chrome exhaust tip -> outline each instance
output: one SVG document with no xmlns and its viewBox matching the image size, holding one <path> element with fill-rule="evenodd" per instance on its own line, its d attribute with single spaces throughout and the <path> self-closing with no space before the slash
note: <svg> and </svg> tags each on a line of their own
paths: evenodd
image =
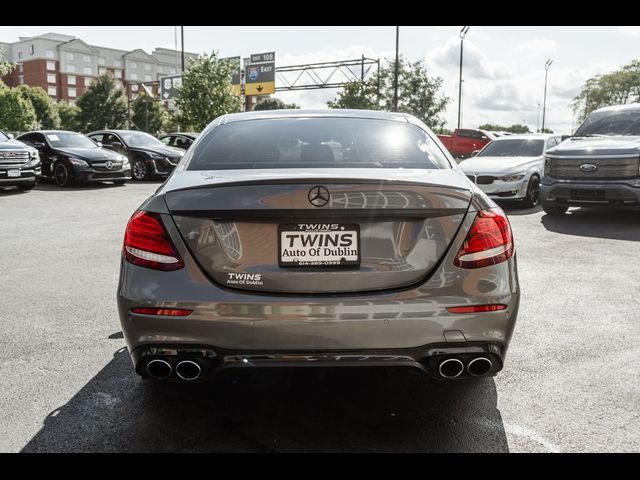
<svg viewBox="0 0 640 480">
<path fill-rule="evenodd" d="M 477 357 L 469 362 L 467 366 L 467 370 L 470 375 L 475 376 L 482 376 L 486 374 L 491 371 L 493 364 L 488 358 L 484 357 Z"/>
<path fill-rule="evenodd" d="M 202 372 L 202 370 L 199 364 L 191 360 L 185 360 L 178 363 L 176 367 L 176 372 L 178 377 L 183 380 L 187 381 L 191 381 L 195 380 L 199 378 Z"/>
<path fill-rule="evenodd" d="M 149 361 L 146 367 L 148 374 L 152 377 L 158 379 L 165 379 L 169 377 L 172 372 L 172 368 L 170 364 L 166 361 L 161 359 L 154 359 Z"/>
<path fill-rule="evenodd" d="M 463 362 L 459 360 L 454 358 L 450 358 L 441 362 L 439 366 L 439 372 L 442 377 L 447 378 L 454 378 L 459 376 L 464 371 L 464 367 Z"/>
</svg>

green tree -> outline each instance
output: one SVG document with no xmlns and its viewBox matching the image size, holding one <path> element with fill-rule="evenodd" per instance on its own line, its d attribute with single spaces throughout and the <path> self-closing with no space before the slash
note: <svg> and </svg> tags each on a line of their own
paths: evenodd
<svg viewBox="0 0 640 480">
<path fill-rule="evenodd" d="M 182 84 L 178 89 L 178 93 L 175 103 L 181 112 L 180 116 L 183 130 L 192 129 L 200 131 L 215 118 L 221 115 L 240 111 L 240 100 L 232 94 L 231 85 L 231 74 L 237 70 L 233 62 L 220 61 L 215 52 L 210 55 L 202 55 L 195 59 L 190 59 L 188 68 L 182 77 Z"/>
<path fill-rule="evenodd" d="M 147 95 L 139 95 L 133 102 L 131 106 L 132 110 L 132 123 L 138 130 L 145 131 L 153 135 L 156 135 L 161 132 L 165 131 L 168 115 L 161 103 L 152 98 Z"/>
<path fill-rule="evenodd" d="M 336 99 L 327 103 L 329 108 L 352 109 L 379 110 L 380 107 L 378 99 L 377 76 L 376 79 L 363 82 L 357 81 L 351 82 L 344 84 Z"/>
<path fill-rule="evenodd" d="M 430 77 L 425 64 L 422 60 L 413 63 L 400 56 L 398 64 L 398 111 L 412 114 L 432 128 L 439 128 L 444 122 L 442 116 L 450 99 L 441 94 L 443 80 L 438 77 Z M 395 60 L 385 60 L 379 72 L 364 82 L 352 82 L 345 85 L 334 102 L 328 102 L 329 108 L 363 108 L 377 110 L 393 110 L 395 68 Z"/>
<path fill-rule="evenodd" d="M 276 98 L 270 98 L 263 100 L 257 104 L 254 110 L 267 110 L 290 109 L 297 109 L 301 108 L 296 104 L 294 103 L 288 104 L 280 99 Z"/>
<path fill-rule="evenodd" d="M 6 53 L 6 49 L 0 46 L 0 77 L 7 75 L 15 68 L 16 64 L 3 59 Z M 4 83 L 0 79 L 0 84 Z"/>
<path fill-rule="evenodd" d="M 34 87 L 26 85 L 21 85 L 15 88 L 24 99 L 30 102 L 33 107 L 36 114 L 36 128 L 41 129 L 56 129 L 60 128 L 60 118 L 54 102 L 44 89 L 40 87 Z"/>
<path fill-rule="evenodd" d="M 57 111 L 60 119 L 60 129 L 67 130 L 76 131 L 80 131 L 80 126 L 78 121 L 78 117 L 80 109 L 75 104 L 71 104 L 65 101 L 61 101 L 56 104 Z"/>
<path fill-rule="evenodd" d="M 589 113 L 599 108 L 607 106 L 640 102 L 640 61 L 634 60 L 629 64 L 624 66 L 619 69 L 609 73 L 598 75 L 587 80 L 581 89 L 580 93 L 573 99 L 572 104 L 574 111 L 578 115 L 579 121 L 583 121 Z"/>
<path fill-rule="evenodd" d="M 0 129 L 17 132 L 21 132 L 31 130 L 36 126 L 36 114 L 34 109 L 30 102 L 24 99 L 17 89 L 2 89 L 0 92 Z"/>
<path fill-rule="evenodd" d="M 78 99 L 76 103 L 80 110 L 77 117 L 81 132 L 88 132 L 94 130 L 110 128 L 111 129 L 124 128 L 127 120 L 127 106 L 125 102 L 125 96 L 122 89 L 117 86 L 115 78 L 108 73 L 97 78 L 85 92 Z"/>
<path fill-rule="evenodd" d="M 483 124 L 478 127 L 478 129 L 488 131 L 508 132 L 516 134 L 522 134 L 531 133 L 531 132 L 528 126 L 519 124 L 515 124 L 509 127 L 499 125 L 491 124 Z"/>
</svg>

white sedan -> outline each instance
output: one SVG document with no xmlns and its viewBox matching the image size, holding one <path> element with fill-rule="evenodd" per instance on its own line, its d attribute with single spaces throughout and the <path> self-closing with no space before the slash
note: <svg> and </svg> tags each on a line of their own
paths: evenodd
<svg viewBox="0 0 640 480">
<path fill-rule="evenodd" d="M 560 143 L 560 137 L 538 134 L 514 135 L 499 137 L 488 144 L 475 156 L 462 162 L 458 165 L 471 181 L 475 183 L 490 197 L 495 200 L 522 200 L 526 206 L 531 207 L 536 206 L 539 201 L 539 188 L 544 169 L 544 152 Z"/>
</svg>

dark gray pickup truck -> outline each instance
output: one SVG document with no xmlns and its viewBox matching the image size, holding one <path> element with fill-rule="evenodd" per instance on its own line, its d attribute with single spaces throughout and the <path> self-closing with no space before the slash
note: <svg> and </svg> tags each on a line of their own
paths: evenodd
<svg viewBox="0 0 640 480">
<path fill-rule="evenodd" d="M 38 152 L 35 148 L 28 146 L 21 142 L 12 138 L 0 130 L 0 188 L 8 186 L 15 186 L 21 190 L 29 190 L 35 187 L 41 175 L 41 164 Z"/>
<path fill-rule="evenodd" d="M 640 104 L 627 105 L 607 107 L 594 111 L 590 115 L 572 136 L 557 146 L 545 152 L 545 167 L 540 192 L 542 207 L 547 214 L 554 215 L 564 214 L 570 206 L 640 207 Z"/>
</svg>

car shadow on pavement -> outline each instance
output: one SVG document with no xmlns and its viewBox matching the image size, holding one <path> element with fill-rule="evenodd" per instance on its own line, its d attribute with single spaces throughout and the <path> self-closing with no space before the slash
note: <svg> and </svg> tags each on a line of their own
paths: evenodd
<svg viewBox="0 0 640 480">
<path fill-rule="evenodd" d="M 18 188 L 12 187 L 0 187 L 0 197 L 5 196 L 21 195 L 24 194 L 28 193 L 28 191 L 19 190 Z"/>
<path fill-rule="evenodd" d="M 621 240 L 640 241 L 640 210 L 587 209 L 582 207 L 575 209 L 570 209 L 568 213 L 560 216 L 543 215 L 541 221 L 544 227 L 549 231 L 557 233 L 579 236 Z"/>
<path fill-rule="evenodd" d="M 435 382 L 413 369 L 389 368 L 254 370 L 227 371 L 207 384 L 160 384 L 143 380 L 134 375 L 127 350 L 122 348 L 107 365 L 66 404 L 48 415 L 42 428 L 24 448 L 23 452 L 118 452 L 224 452 L 239 451 L 260 452 L 291 451 L 370 452 L 507 452 L 508 446 L 501 415 L 496 406 L 497 397 L 494 379 L 488 378 L 473 382 Z"/>
<path fill-rule="evenodd" d="M 498 204 L 508 216 L 513 216 L 528 215 L 538 213 L 542 211 L 540 204 L 534 207 L 524 207 L 522 203 L 516 202 L 500 202 Z"/>
</svg>

